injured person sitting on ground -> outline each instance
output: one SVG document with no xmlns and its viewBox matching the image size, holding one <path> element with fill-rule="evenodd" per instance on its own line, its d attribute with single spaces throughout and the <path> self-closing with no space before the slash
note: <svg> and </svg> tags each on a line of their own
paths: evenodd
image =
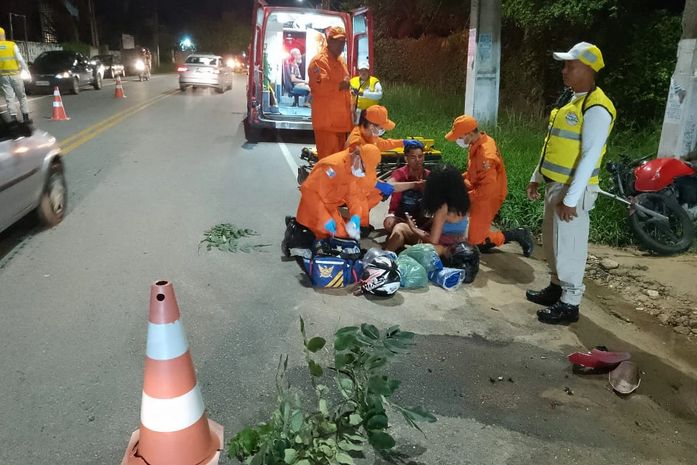
<svg viewBox="0 0 697 465">
<path fill-rule="evenodd" d="M 397 252 L 405 246 L 420 243 L 430 243 L 434 245 L 440 256 L 447 256 L 449 247 L 466 240 L 468 232 L 468 212 L 470 208 L 470 203 L 464 180 L 461 174 L 455 167 L 445 166 L 433 170 L 426 179 L 422 204 L 424 214 L 430 217 L 429 224 L 421 226 L 407 213 L 406 222 L 397 224 L 389 236 L 384 248 L 391 251 Z"/>
<path fill-rule="evenodd" d="M 300 187 L 301 197 L 296 216 L 297 222 L 311 230 L 317 239 L 321 239 L 334 236 L 344 238 L 360 239 L 360 218 L 367 206 L 364 192 L 358 182 L 369 173 L 374 173 L 381 157 L 379 149 L 375 145 L 367 144 L 353 149 L 346 149 L 324 158 L 317 162 L 310 174 Z M 345 205 L 348 209 L 350 218 L 346 222 L 339 209 Z"/>
<path fill-rule="evenodd" d="M 534 244 L 532 236 L 527 228 L 519 228 L 503 231 L 492 229 L 491 225 L 507 195 L 507 177 L 503 159 L 493 138 L 478 129 L 478 124 L 475 118 L 469 115 L 461 115 L 454 120 L 451 131 L 445 135 L 446 140 L 457 143 L 462 149 L 468 149 L 468 170 L 463 174 L 471 203 L 469 216 L 470 222 L 467 240 L 470 244 L 477 245 L 482 252 L 512 241 L 520 244 L 524 256 L 530 256 Z"/>
</svg>

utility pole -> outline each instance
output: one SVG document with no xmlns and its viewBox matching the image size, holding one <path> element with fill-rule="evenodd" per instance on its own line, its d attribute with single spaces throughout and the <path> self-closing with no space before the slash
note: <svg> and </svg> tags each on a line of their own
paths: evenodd
<svg viewBox="0 0 697 465">
<path fill-rule="evenodd" d="M 668 157 L 683 158 L 697 151 L 697 0 L 686 0 L 682 24 L 682 37 L 678 44 L 676 68 L 671 79 L 666 106 L 658 152 L 658 157 Z"/>
<path fill-rule="evenodd" d="M 93 0 L 87 0 L 88 11 L 88 15 L 90 23 L 91 42 L 93 47 L 99 48 L 100 43 L 99 42 L 98 30 L 97 28 L 95 10 Z"/>
<path fill-rule="evenodd" d="M 26 15 L 22 14 L 18 14 L 10 12 L 9 15 L 10 39 L 11 41 L 15 41 L 14 40 L 13 17 L 20 17 L 23 19 L 24 33 L 24 57 L 28 57 L 29 52 L 28 41 L 27 24 L 26 19 Z"/>
<path fill-rule="evenodd" d="M 501 45 L 501 0 L 471 0 L 470 24 L 466 73 L 466 87 L 464 112 L 475 117 L 481 123 L 496 124 L 498 115 L 499 97 Z"/>
</svg>

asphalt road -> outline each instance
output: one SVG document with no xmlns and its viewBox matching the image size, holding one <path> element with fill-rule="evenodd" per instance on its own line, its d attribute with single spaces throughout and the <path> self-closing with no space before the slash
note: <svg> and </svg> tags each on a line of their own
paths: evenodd
<svg viewBox="0 0 697 465">
<path fill-rule="evenodd" d="M 425 436 L 409 428 L 395 414 L 391 417 L 401 462 L 415 465 L 504 464 L 692 464 L 697 456 L 697 386 L 694 360 L 681 359 L 643 329 L 624 325 L 590 300 L 584 303 L 582 320 L 571 328 L 551 328 L 535 322 L 535 307 L 523 301 L 524 288 L 544 285 L 547 277 L 541 260 L 523 258 L 514 246 L 484 257 L 480 274 L 474 284 L 450 293 L 434 287 L 418 292 L 402 292 L 387 301 L 355 297 L 344 291 L 321 292 L 310 289 L 295 263 L 282 261 L 278 246 L 284 230 L 284 215 L 294 213 L 299 197 L 293 166 L 303 144 L 280 140 L 247 145 L 242 132 L 245 80 L 237 75 L 233 90 L 222 95 L 204 89 L 179 93 L 175 75 L 161 75 L 146 83 L 126 81 L 126 100 L 113 99 L 113 85 L 62 98 L 71 121 L 50 122 L 51 96 L 32 98 L 30 111 L 38 126 L 57 136 L 64 148 L 69 195 L 68 215 L 58 227 L 39 231 L 29 217 L 0 236 L 0 465 L 119 464 L 132 431 L 138 428 L 150 284 L 162 278 L 173 282 L 209 417 L 224 425 L 226 440 L 245 425 L 266 419 L 273 409 L 277 356 L 290 354 L 290 379 L 307 388 L 298 322 L 303 315 L 310 334 L 328 337 L 339 327 L 366 321 L 384 328 L 396 324 L 417 333 L 417 348 L 394 365 L 393 372 L 403 380 L 398 397 L 406 404 L 420 404 L 438 415 L 438 423 L 424 425 Z M 641 389 L 626 399 L 613 394 L 604 376 L 583 377 L 573 374 L 564 355 L 600 343 L 631 352 L 643 363 L 644 379 Z M 261 232 L 257 242 L 271 244 L 267 253 L 237 254 L 198 250 L 203 231 L 224 221 Z M 369 453 L 359 464 L 384 464 Z M 373 224 L 379 224 L 380 211 L 375 211 Z"/>
</svg>

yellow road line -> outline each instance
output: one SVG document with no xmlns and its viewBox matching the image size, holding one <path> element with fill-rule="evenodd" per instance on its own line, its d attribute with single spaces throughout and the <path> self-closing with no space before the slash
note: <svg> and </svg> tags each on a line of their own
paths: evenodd
<svg viewBox="0 0 697 465">
<path fill-rule="evenodd" d="M 68 153 L 98 134 L 120 122 L 127 117 L 134 114 L 155 103 L 179 91 L 174 89 L 163 94 L 157 96 L 145 102 L 125 109 L 88 127 L 73 135 L 59 141 L 63 154 Z"/>
</svg>

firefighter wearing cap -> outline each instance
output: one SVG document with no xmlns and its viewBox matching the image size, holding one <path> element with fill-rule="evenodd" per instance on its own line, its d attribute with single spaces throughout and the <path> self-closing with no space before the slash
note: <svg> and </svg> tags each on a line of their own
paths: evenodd
<svg viewBox="0 0 697 465">
<path fill-rule="evenodd" d="M 346 33 L 342 27 L 331 27 L 326 30 L 327 44 L 311 61 L 308 68 L 308 78 L 313 100 L 311 114 L 318 156 L 320 159 L 342 150 L 345 144 L 347 135 L 352 130 L 351 98 L 348 69 L 341 55 L 346 44 Z"/>
<path fill-rule="evenodd" d="M 361 112 L 359 123 L 350 133 L 345 145 L 350 148 L 367 144 L 375 145 L 382 152 L 404 146 L 405 140 L 399 139 L 385 139 L 381 137 L 385 132 L 394 128 L 396 124 L 388 118 L 388 111 L 384 106 L 374 105 Z M 369 212 L 382 200 L 383 196 L 391 194 L 390 188 L 381 184 L 381 188 L 376 188 L 377 178 L 377 173 L 373 171 L 365 176 L 360 182 L 365 194 L 368 207 L 361 217 L 361 226 L 365 231 L 370 229 Z"/>
<path fill-rule="evenodd" d="M 25 122 L 30 123 L 28 105 L 26 94 L 22 77 L 21 75 L 22 71 L 29 72 L 28 68 L 16 44 L 12 41 L 6 40 L 4 28 L 0 28 L 0 88 L 5 99 L 9 113 L 12 119 L 16 120 L 17 115 L 15 105 L 15 100 L 19 99 L 19 106 Z"/>
<path fill-rule="evenodd" d="M 545 182 L 543 236 L 545 254 L 551 273 L 551 283 L 540 291 L 527 290 L 526 296 L 528 300 L 547 307 L 536 313 L 541 322 L 553 324 L 566 324 L 577 321 L 579 317 L 579 308 L 585 288 L 583 282 L 588 249 L 589 213 L 593 207 L 598 194 L 599 173 L 606 147 L 606 142 L 614 124 L 616 113 L 614 105 L 602 90 L 595 85 L 595 76 L 604 66 L 602 54 L 598 47 L 585 41 L 577 44 L 567 52 L 554 52 L 553 57 L 559 61 L 564 61 L 562 72 L 564 84 L 570 89 L 551 112 L 540 161 L 527 188 L 527 195 L 532 201 L 539 198 L 538 188 L 541 182 Z"/>
<path fill-rule="evenodd" d="M 322 159 L 316 164 L 308 177 L 301 186 L 301 198 L 296 217 L 298 222 L 312 231 L 319 240 L 331 236 L 360 238 L 360 218 L 366 206 L 362 189 L 358 187 L 359 179 L 365 177 L 367 172 L 374 172 L 380 160 L 380 150 L 373 145 L 368 144 L 352 149 L 346 149 Z M 342 205 L 346 205 L 349 210 L 350 219 L 345 224 L 339 210 Z"/>
<path fill-rule="evenodd" d="M 355 102 L 356 120 L 358 120 L 361 111 L 366 109 L 374 105 L 378 105 L 383 93 L 382 87 L 379 80 L 370 74 L 370 66 L 368 60 L 363 60 L 358 63 L 358 76 L 354 76 L 350 81 L 351 90 L 354 96 Z"/>
<path fill-rule="evenodd" d="M 533 240 L 529 231 L 525 228 L 502 231 L 492 229 L 491 225 L 507 195 L 507 177 L 503 160 L 494 139 L 478 129 L 478 124 L 475 118 L 469 115 L 461 115 L 454 120 L 451 131 L 446 134 L 445 138 L 451 142 L 455 142 L 462 148 L 468 148 L 468 169 L 463 175 L 470 199 L 468 242 L 479 247 L 483 251 L 511 242 L 519 243 L 525 256 L 529 256 L 533 249 Z"/>
</svg>

